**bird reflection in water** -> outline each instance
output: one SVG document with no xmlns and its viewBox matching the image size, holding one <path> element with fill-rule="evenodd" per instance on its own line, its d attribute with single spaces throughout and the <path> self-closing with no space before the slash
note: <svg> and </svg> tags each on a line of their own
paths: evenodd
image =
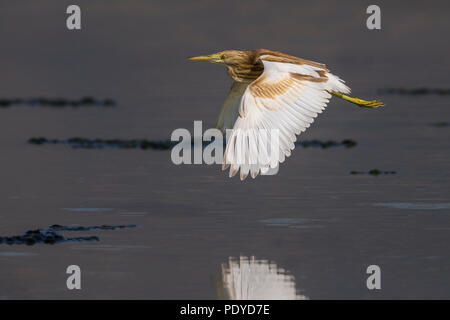
<svg viewBox="0 0 450 320">
<path fill-rule="evenodd" d="M 258 260 L 253 256 L 249 258 L 245 256 L 241 256 L 237 258 L 230 257 L 228 262 L 221 265 L 221 275 L 213 277 L 213 284 L 215 288 L 218 299 L 239 300 L 306 300 L 308 297 L 298 294 L 295 282 L 295 278 L 283 269 L 278 267 L 276 264 L 267 260 Z"/>
</svg>

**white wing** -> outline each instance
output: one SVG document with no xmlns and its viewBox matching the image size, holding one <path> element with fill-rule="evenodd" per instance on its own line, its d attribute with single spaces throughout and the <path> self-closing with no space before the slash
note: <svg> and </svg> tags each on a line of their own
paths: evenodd
<svg viewBox="0 0 450 320">
<path fill-rule="evenodd" d="M 275 167 L 291 154 L 297 135 L 306 130 L 311 124 L 316 116 L 324 110 L 331 96 L 328 91 L 349 92 L 349 88 L 343 84 L 339 78 L 318 67 L 306 64 L 302 65 L 264 60 L 265 56 L 260 56 L 264 66 L 264 73 L 247 87 L 240 101 L 239 114 L 230 137 L 227 142 L 223 163 L 223 171 L 230 166 L 230 177 L 234 176 L 240 169 L 240 177 L 242 181 L 250 173 L 253 178 L 257 176 L 260 171 L 264 173 L 271 167 Z"/>
<path fill-rule="evenodd" d="M 232 85 L 229 93 L 224 102 L 222 107 L 218 118 L 216 124 L 216 128 L 224 131 L 228 128 L 231 129 L 238 115 L 238 111 L 240 103 L 241 98 L 245 91 L 249 83 L 238 82 L 234 81 Z"/>
</svg>

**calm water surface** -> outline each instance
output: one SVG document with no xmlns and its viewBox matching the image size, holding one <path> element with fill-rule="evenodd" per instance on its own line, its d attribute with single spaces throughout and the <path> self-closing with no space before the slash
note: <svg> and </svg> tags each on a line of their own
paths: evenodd
<svg viewBox="0 0 450 320">
<path fill-rule="evenodd" d="M 11 236 L 53 225 L 136 225 L 136 228 L 60 232 L 65 236 L 97 236 L 100 241 L 29 245 L 0 245 L 0 299 L 64 298 L 217 299 L 217 278 L 226 287 L 229 279 L 223 275 L 224 270 L 240 270 L 236 260 L 253 256 L 263 277 L 285 283 L 264 289 L 275 294 L 286 287 L 288 297 L 313 299 L 328 298 L 450 298 L 450 197 L 450 127 L 434 127 L 429 124 L 450 120 L 450 96 L 381 95 L 376 91 L 387 87 L 415 87 L 449 88 L 448 42 L 442 41 L 442 35 L 449 31 L 448 2 L 440 1 L 432 7 L 413 2 L 403 5 L 381 1 L 383 19 L 381 32 L 365 29 L 365 5 L 358 1 L 285 2 L 281 4 L 195 1 L 191 3 L 123 2 L 98 1 L 94 4 L 82 4 L 83 31 L 71 32 L 65 29 L 65 9 L 69 1 L 41 1 L 39 5 L 14 2 L 0 4 L 1 71 L 0 98 L 62 97 L 75 100 L 85 96 L 115 99 L 116 107 L 53 108 L 18 106 L 0 109 L 0 236 Z M 26 142 L 31 136 L 64 139 L 73 137 L 166 140 L 174 129 L 182 127 L 193 131 L 193 120 L 204 120 L 204 129 L 213 125 L 230 84 L 224 70 L 214 65 L 189 63 L 184 58 L 230 48 L 252 49 L 262 47 L 278 50 L 326 63 L 333 72 L 346 79 L 356 97 L 382 99 L 388 106 L 377 110 L 360 109 L 333 98 L 327 110 L 300 139 L 338 140 L 352 139 L 358 142 L 356 148 L 296 148 L 275 176 L 265 176 L 243 182 L 228 178 L 218 165 L 173 165 L 169 150 L 75 149 L 62 145 L 33 146 Z M 382 269 L 382 290 L 375 292 L 366 289 L 366 268 L 373 263 Z M 66 268 L 73 263 L 82 269 L 82 291 L 66 290 Z M 374 169 L 397 172 L 391 175 L 351 175 L 350 171 L 368 171 Z M 274 278 L 279 267 L 288 275 Z"/>
</svg>

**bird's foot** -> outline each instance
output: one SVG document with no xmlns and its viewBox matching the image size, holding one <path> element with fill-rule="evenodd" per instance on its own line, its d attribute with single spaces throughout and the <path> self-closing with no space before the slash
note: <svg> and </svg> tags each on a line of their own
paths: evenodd
<svg viewBox="0 0 450 320">
<path fill-rule="evenodd" d="M 385 103 L 378 101 L 374 100 L 368 101 L 356 98 L 352 98 L 348 97 L 350 98 L 349 102 L 351 102 L 359 106 L 359 107 L 372 108 L 377 108 L 385 105 L 383 104 Z"/>
<path fill-rule="evenodd" d="M 377 108 L 385 105 L 383 104 L 385 103 L 375 100 L 368 101 L 356 98 L 353 98 L 345 95 L 338 92 L 332 91 L 334 92 L 330 92 L 335 96 L 338 97 L 344 100 L 355 104 L 359 106 L 359 107 L 370 108 Z"/>
</svg>

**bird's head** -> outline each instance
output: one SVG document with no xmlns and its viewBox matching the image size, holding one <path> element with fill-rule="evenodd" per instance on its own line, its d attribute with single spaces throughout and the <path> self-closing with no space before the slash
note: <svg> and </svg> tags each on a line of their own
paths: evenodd
<svg viewBox="0 0 450 320">
<path fill-rule="evenodd" d="M 227 50 L 205 56 L 192 57 L 188 60 L 197 61 L 205 61 L 225 66 L 227 69 L 229 76 L 234 80 L 238 82 L 250 82 L 258 78 L 262 73 L 264 68 L 262 63 L 258 60 L 261 50 L 242 51 L 234 50 Z"/>
<path fill-rule="evenodd" d="M 252 54 L 248 51 L 229 50 L 225 50 L 220 52 L 209 55 L 193 57 L 188 58 L 188 60 L 195 61 L 205 61 L 218 64 L 225 65 L 231 67 L 239 65 L 246 64 L 255 63 L 252 60 Z"/>
</svg>

